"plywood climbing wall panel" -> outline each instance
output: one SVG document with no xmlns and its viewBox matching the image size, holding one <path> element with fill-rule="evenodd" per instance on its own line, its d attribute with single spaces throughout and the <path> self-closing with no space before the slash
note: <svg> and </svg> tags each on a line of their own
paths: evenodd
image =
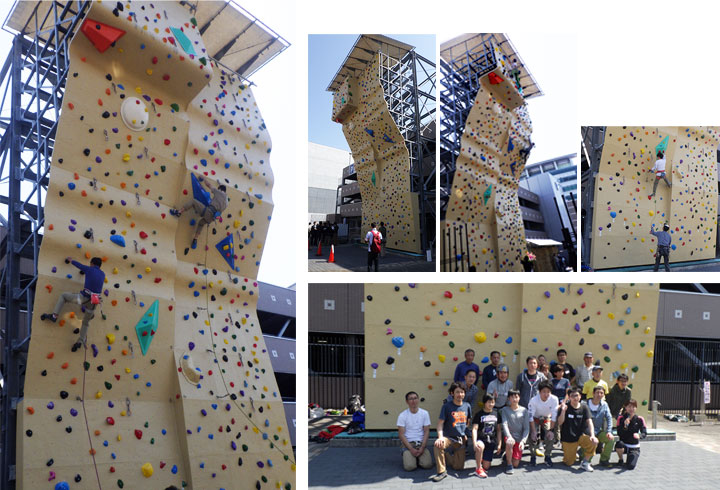
<svg viewBox="0 0 720 490">
<path fill-rule="evenodd" d="M 379 80 L 379 60 L 377 55 L 358 80 L 348 78 L 334 95 L 333 120 L 342 123 L 344 133 L 352 152 L 362 199 L 362 228 L 364 233 L 370 230 L 371 223 L 385 222 L 387 231 L 387 248 L 421 253 L 419 218 L 419 205 L 418 194 L 410 191 L 410 157 L 403 138 L 388 109 Z"/>
<path fill-rule="evenodd" d="M 18 488 L 52 488 L 64 480 L 72 488 L 164 488 L 170 485 L 194 489 L 235 488 L 239 480 L 254 488 L 294 488 L 294 460 L 281 399 L 257 317 L 257 274 L 272 209 L 271 141 L 250 89 L 207 58 L 202 38 L 188 9 L 175 2 L 97 2 L 86 15 L 90 34 L 78 33 L 70 46 L 70 70 L 55 146 L 46 205 L 46 227 L 41 251 L 24 398 L 18 409 Z M 82 290 L 83 276 L 63 259 L 68 256 L 86 264 L 92 256 L 102 257 L 105 276 L 102 307 L 90 324 L 87 349 L 70 352 L 83 316 L 78 306 L 66 305 L 57 323 L 40 320 L 40 313 L 51 311 L 60 293 Z M 227 186 L 228 208 L 200 235 L 196 249 L 189 248 L 198 218 L 191 209 L 177 219 L 169 212 L 192 201 L 191 175 Z M 98 37 L 119 29 L 125 33 L 100 53 Z"/>
<path fill-rule="evenodd" d="M 476 351 L 475 362 L 482 369 L 488 364 L 491 350 L 500 351 L 513 381 L 525 366 L 526 356 L 544 354 L 550 362 L 559 347 L 568 350 L 568 359 L 574 366 L 581 365 L 584 352 L 591 351 L 604 368 L 604 378 L 610 385 L 622 371 L 630 377 L 634 396 L 641 405 L 641 412 L 647 411 L 659 293 L 657 285 L 601 284 L 592 285 L 580 284 L 366 284 L 365 289 L 365 340 L 366 426 L 370 429 L 395 429 L 398 414 L 406 408 L 404 396 L 409 391 L 416 391 L 421 396 L 421 406 L 429 411 L 434 424 L 458 363 L 464 361 L 464 351 L 469 347 Z"/>
<path fill-rule="evenodd" d="M 456 161 L 456 167 L 445 220 L 441 225 L 443 233 L 462 224 L 467 224 L 468 236 L 468 251 L 470 262 L 479 271 L 522 271 L 521 260 L 526 250 L 525 234 L 517 192 L 519 182 L 530 148 L 531 123 L 525 103 L 518 105 L 513 97 L 518 95 L 516 91 L 512 97 L 505 93 L 513 87 L 504 80 L 502 96 L 498 91 L 501 85 L 493 85 L 485 78 L 466 121 L 461 141 L 461 149 Z"/>
<path fill-rule="evenodd" d="M 595 201 L 592 232 L 592 266 L 597 269 L 652 264 L 658 241 L 650 233 L 651 224 L 661 230 L 664 223 L 668 222 L 672 239 L 670 261 L 687 261 L 714 258 L 716 254 L 717 204 L 717 161 L 716 152 L 720 139 L 717 127 L 607 127 L 599 169 L 595 181 Z M 652 171 L 656 158 L 656 147 L 667 138 L 666 175 L 673 187 L 668 187 L 664 181 L 659 182 L 655 196 L 651 197 L 655 176 Z"/>
</svg>

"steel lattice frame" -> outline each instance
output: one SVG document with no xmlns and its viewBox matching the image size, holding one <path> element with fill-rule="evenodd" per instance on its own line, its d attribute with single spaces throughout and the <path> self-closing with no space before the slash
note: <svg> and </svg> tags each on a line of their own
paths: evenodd
<svg viewBox="0 0 720 490">
<path fill-rule="evenodd" d="M 483 50 L 479 52 L 473 52 L 468 49 L 463 53 L 448 62 L 441 58 L 440 65 L 444 89 L 440 91 L 441 107 L 440 134 L 440 179 L 441 219 L 444 220 L 447 204 L 455 170 L 455 162 L 460 152 L 461 140 L 467 117 L 473 105 L 479 89 L 481 77 L 497 67 L 497 61 L 495 56 L 493 43 L 485 40 Z"/>
<path fill-rule="evenodd" d="M 411 192 L 419 193 L 420 215 L 421 247 L 425 251 L 434 249 L 435 233 L 435 171 L 435 136 L 434 125 L 436 110 L 436 77 L 435 64 L 417 53 L 413 48 L 399 60 L 379 51 L 379 78 L 390 113 L 404 139 L 410 155 Z"/>
<path fill-rule="evenodd" d="M 7 206 L 7 235 L 3 242 L 5 263 L 0 280 L 5 323 L 3 335 L 2 445 L 2 463 L 0 483 L 2 489 L 15 489 L 16 423 L 16 405 L 23 393 L 24 373 L 32 314 L 40 240 L 39 232 L 44 226 L 43 205 L 49 179 L 50 164 L 69 65 L 69 44 L 91 2 L 79 1 L 54 2 L 42 17 L 38 12 L 39 2 L 20 34 L 15 33 L 11 49 L 0 74 L 1 113 L 10 113 L 9 117 L 0 118 L 0 184 L 9 191 L 0 196 L 0 202 Z M 25 274 L 20 272 L 20 258 L 32 259 L 32 272 Z M 21 328 L 21 312 L 25 312 L 25 328 Z"/>
<path fill-rule="evenodd" d="M 581 175 L 582 203 L 581 229 L 582 245 L 582 263 L 590 265 L 590 258 L 592 234 L 592 225 L 594 201 L 594 186 L 595 178 L 598 172 L 604 141 L 606 127 L 581 127 L 581 142 L 582 146 L 581 161 L 581 166 L 582 170 Z"/>
</svg>

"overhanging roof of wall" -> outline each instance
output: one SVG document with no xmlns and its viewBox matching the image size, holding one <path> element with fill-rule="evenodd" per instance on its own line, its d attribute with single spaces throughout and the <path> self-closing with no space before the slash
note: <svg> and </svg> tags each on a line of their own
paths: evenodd
<svg viewBox="0 0 720 490">
<path fill-rule="evenodd" d="M 440 55 L 443 60 L 457 68 L 461 67 L 464 62 L 462 55 L 467 52 L 474 53 L 482 52 L 484 49 L 484 42 L 491 41 L 500 48 L 510 61 L 516 61 L 520 71 L 520 82 L 523 88 L 524 98 L 527 99 L 544 95 L 537 82 L 523 61 L 507 35 L 502 33 L 482 33 L 480 34 L 464 34 L 454 38 L 441 44 L 440 49 Z"/>
<path fill-rule="evenodd" d="M 200 1 L 181 0 L 179 3 L 191 11 L 196 20 L 209 56 L 243 77 L 249 77 L 289 46 L 288 42 L 235 2 L 230 0 Z M 16 1 L 5 22 L 6 27 L 33 37 L 35 33 L 35 20 L 28 25 L 36 8 L 40 22 L 55 4 L 62 9 L 69 1 L 59 0 L 54 2 L 44 1 Z M 52 11 L 47 19 L 55 19 Z M 70 2 L 76 5 L 70 7 L 77 7 L 77 2 Z"/>
<path fill-rule="evenodd" d="M 365 69 L 368 64 L 373 61 L 375 55 L 380 51 L 389 56 L 398 60 L 414 49 L 414 46 L 409 45 L 383 35 L 369 34 L 364 34 L 359 36 L 343 63 L 328 86 L 326 90 L 330 92 L 335 92 L 349 75 L 356 76 Z"/>
</svg>

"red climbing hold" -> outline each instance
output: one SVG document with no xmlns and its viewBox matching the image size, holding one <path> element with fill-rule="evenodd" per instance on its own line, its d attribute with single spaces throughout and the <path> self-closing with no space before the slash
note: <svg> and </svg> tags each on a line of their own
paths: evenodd
<svg viewBox="0 0 720 490">
<path fill-rule="evenodd" d="M 140 231 L 139 235 L 141 239 L 145 239 L 149 236 L 148 235 L 146 232 L 142 231 Z"/>
<path fill-rule="evenodd" d="M 100 53 L 104 53 L 110 46 L 124 35 L 125 31 L 88 18 L 82 25 L 81 30 L 92 43 Z"/>
<path fill-rule="evenodd" d="M 136 438 L 139 440 L 141 439 L 143 434 L 141 430 L 137 429 L 134 432 Z"/>
<path fill-rule="evenodd" d="M 503 80 L 500 76 L 493 72 L 491 72 L 488 76 L 489 82 L 493 85 L 500 84 Z"/>
<path fill-rule="evenodd" d="M 445 291 L 444 294 L 445 297 L 448 298 L 452 298 L 453 296 L 451 292 L 449 291 Z"/>
<path fill-rule="evenodd" d="M 472 307 L 473 311 L 477 313 L 479 310 L 479 305 L 475 304 L 473 304 Z"/>
<path fill-rule="evenodd" d="M 111 425 L 115 425 L 115 421 L 114 421 L 113 417 L 107 417 L 106 420 L 107 424 L 113 426 Z"/>
</svg>

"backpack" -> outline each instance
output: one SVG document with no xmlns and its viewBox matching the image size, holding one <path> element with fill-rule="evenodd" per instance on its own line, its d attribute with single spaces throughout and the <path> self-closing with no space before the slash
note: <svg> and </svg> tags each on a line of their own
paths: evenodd
<svg viewBox="0 0 720 490">
<path fill-rule="evenodd" d="M 373 237 L 370 248 L 372 252 L 379 253 L 381 252 L 381 240 L 380 235 L 379 233 L 375 231 L 371 231 Z"/>
</svg>

